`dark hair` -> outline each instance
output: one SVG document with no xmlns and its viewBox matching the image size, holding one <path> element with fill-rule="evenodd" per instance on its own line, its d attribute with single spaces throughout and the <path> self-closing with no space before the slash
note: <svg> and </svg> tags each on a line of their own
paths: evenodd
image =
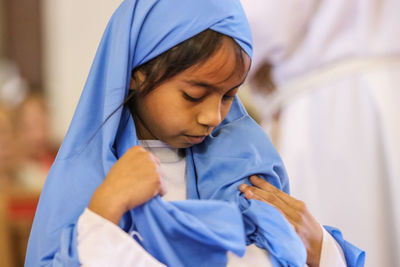
<svg viewBox="0 0 400 267">
<path fill-rule="evenodd" d="M 137 67 L 132 70 L 132 78 L 137 86 L 134 90 L 130 90 L 125 102 L 131 109 L 133 104 L 133 94 L 143 96 L 147 94 L 152 90 L 164 82 L 194 65 L 204 62 L 221 47 L 223 38 L 230 38 L 235 46 L 236 61 L 240 64 L 236 64 L 237 67 L 244 68 L 243 59 L 243 50 L 231 38 L 227 36 L 209 29 L 204 31 L 170 49 L 153 59 Z M 139 71 L 145 77 L 144 81 L 140 81 L 138 75 Z"/>
</svg>

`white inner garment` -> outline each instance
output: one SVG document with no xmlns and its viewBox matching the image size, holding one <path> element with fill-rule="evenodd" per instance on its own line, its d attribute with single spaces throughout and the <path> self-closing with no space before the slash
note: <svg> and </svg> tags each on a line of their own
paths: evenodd
<svg viewBox="0 0 400 267">
<path fill-rule="evenodd" d="M 179 149 L 173 148 L 166 144 L 158 140 L 140 140 L 140 144 L 147 150 L 156 156 L 160 160 L 161 164 L 161 169 L 163 173 L 163 182 L 167 190 L 167 192 L 162 198 L 167 201 L 185 200 L 187 195 L 186 192 L 186 162 L 185 158 L 184 151 L 179 151 Z"/>
</svg>

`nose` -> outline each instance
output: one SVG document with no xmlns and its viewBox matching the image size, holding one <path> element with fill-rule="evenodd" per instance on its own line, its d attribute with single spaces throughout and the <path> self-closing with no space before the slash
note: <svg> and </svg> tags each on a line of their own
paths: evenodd
<svg viewBox="0 0 400 267">
<path fill-rule="evenodd" d="M 204 126 L 209 127 L 217 127 L 222 121 L 222 108 L 221 101 L 218 99 L 212 99 L 214 100 L 210 100 L 205 103 L 200 107 L 200 111 L 197 118 L 198 123 Z"/>
</svg>

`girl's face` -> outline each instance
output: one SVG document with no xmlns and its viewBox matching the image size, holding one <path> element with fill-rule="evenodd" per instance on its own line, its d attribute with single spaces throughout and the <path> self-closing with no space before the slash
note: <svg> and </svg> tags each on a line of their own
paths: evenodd
<svg viewBox="0 0 400 267">
<path fill-rule="evenodd" d="M 237 58 L 233 41 L 228 38 L 224 38 L 222 45 L 212 56 L 203 63 L 197 64 L 168 80 L 144 96 L 138 96 L 135 100 L 135 123 L 139 139 L 158 139 L 176 148 L 185 148 L 202 142 L 206 136 L 210 134 L 214 128 L 219 125 L 229 112 L 233 99 L 246 76 L 250 65 L 250 58 L 243 52 L 243 58 L 244 68 L 237 67 Z"/>
</svg>

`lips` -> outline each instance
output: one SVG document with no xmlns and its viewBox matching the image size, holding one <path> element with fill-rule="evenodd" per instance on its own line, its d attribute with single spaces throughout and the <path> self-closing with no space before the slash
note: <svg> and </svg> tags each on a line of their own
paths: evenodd
<svg viewBox="0 0 400 267">
<path fill-rule="evenodd" d="M 206 135 L 199 135 L 201 136 L 193 135 L 185 135 L 185 136 L 188 140 L 190 143 L 194 144 L 198 144 L 204 141 L 204 139 L 208 136 Z"/>
</svg>

